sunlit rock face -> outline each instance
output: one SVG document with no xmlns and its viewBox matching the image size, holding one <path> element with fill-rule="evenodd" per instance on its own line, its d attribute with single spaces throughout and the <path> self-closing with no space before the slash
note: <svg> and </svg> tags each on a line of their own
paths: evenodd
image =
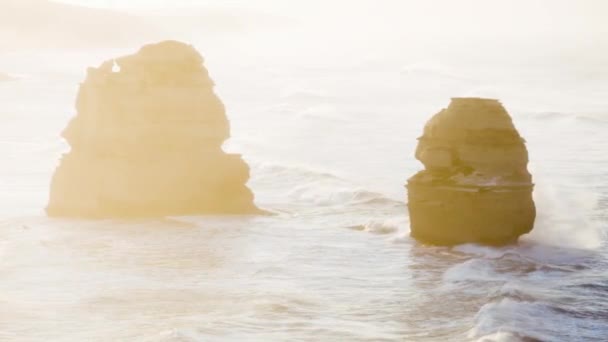
<svg viewBox="0 0 608 342">
<path fill-rule="evenodd" d="M 0 72 L 0 82 L 4 81 L 8 81 L 13 80 L 13 78 L 7 74 L 2 72 Z"/>
<path fill-rule="evenodd" d="M 419 172 L 408 180 L 408 204 L 411 226 L 411 235 L 422 242 L 441 245 L 452 245 L 466 243 L 478 243 L 496 245 L 508 244 L 517 241 L 518 237 L 532 230 L 536 214 L 532 193 L 533 189 L 532 178 L 527 169 L 528 155 L 525 143 L 514 126 L 511 118 L 499 101 L 491 99 L 471 98 L 454 98 L 448 107 L 432 117 L 426 125 L 416 151 L 416 158 L 424 164 L 425 170 Z"/>
<path fill-rule="evenodd" d="M 142 217 L 197 214 L 248 214 L 260 212 L 253 202 L 253 193 L 245 186 L 249 178 L 249 168 L 240 155 L 224 153 L 221 146 L 231 133 L 224 106 L 213 90 L 214 84 L 203 65 L 203 57 L 191 46 L 174 40 L 143 46 L 136 54 L 106 61 L 99 68 L 88 68 L 87 76 L 80 88 L 76 104 L 77 113 L 63 133 L 72 150 L 63 157 L 53 177 L 47 211 L 50 216 L 84 217 Z"/>
</svg>

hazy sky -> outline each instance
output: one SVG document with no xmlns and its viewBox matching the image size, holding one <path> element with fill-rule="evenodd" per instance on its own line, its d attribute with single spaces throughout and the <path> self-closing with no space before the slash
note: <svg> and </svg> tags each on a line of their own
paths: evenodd
<svg viewBox="0 0 608 342">
<path fill-rule="evenodd" d="M 151 10 L 155 16 L 143 16 L 141 25 L 136 25 L 135 18 L 127 18 L 114 25 L 102 18 L 94 22 L 77 17 L 61 17 L 74 11 L 57 10 L 52 16 L 44 10 L 39 10 L 40 32 L 32 32 L 32 38 L 46 34 L 50 38 L 61 37 L 73 32 L 78 27 L 72 38 L 77 41 L 81 32 L 84 39 L 90 40 L 93 29 L 99 29 L 98 40 L 114 36 L 135 35 L 137 29 L 145 33 L 161 26 L 163 37 L 186 40 L 204 36 L 207 42 L 214 33 L 230 32 L 250 42 L 249 49 L 262 49 L 279 48 L 286 51 L 289 44 L 299 50 L 343 49 L 368 53 L 382 54 L 383 50 L 400 51 L 407 55 L 422 51 L 446 51 L 452 55 L 457 49 L 469 57 L 491 53 L 499 56 L 511 54 L 525 56 L 537 55 L 541 58 L 558 56 L 603 62 L 608 53 L 608 0 L 348 0 L 95 0 L 54 0 L 89 7 L 98 7 L 150 14 Z M 22 39 L 28 26 L 22 22 L 32 15 L 28 14 L 16 22 L 15 38 Z M 13 2 L 23 7 L 27 0 L 0 0 L 0 5 Z M 33 4 L 41 4 L 43 0 L 29 0 Z M 201 10 L 182 10 L 193 6 Z M 251 35 L 258 33 L 254 40 Z M 88 26 L 88 32 L 82 26 Z"/>
<path fill-rule="evenodd" d="M 343 16 L 354 18 L 366 17 L 380 21 L 399 22 L 408 28 L 422 27 L 426 30 L 452 30 L 468 32 L 484 30 L 488 32 L 504 33 L 526 31 L 530 33 L 555 33 L 575 36 L 579 34 L 608 34 L 608 1 L 602 0 L 461 0 L 320 0 L 295 1 L 273 0 L 95 0 L 61 0 L 64 2 L 96 7 L 106 7 L 120 9 L 150 9 L 192 7 L 227 7 L 247 9 L 255 9 L 260 11 L 321 18 Z"/>
</svg>

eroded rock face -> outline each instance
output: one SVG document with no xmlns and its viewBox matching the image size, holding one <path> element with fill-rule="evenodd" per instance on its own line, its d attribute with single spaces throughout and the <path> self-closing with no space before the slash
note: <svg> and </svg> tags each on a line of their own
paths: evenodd
<svg viewBox="0 0 608 342">
<path fill-rule="evenodd" d="M 0 72 L 0 82 L 5 81 L 9 81 L 13 80 L 13 78 L 7 74 L 2 72 Z"/>
<path fill-rule="evenodd" d="M 533 187 L 532 178 L 527 169 L 528 155 L 525 143 L 514 126 L 511 118 L 499 101 L 491 99 L 471 98 L 454 98 L 448 107 L 432 117 L 426 125 L 416 151 L 416 158 L 424 164 L 425 170 L 419 172 L 408 180 L 408 204 L 412 236 L 426 243 L 445 245 L 452 245 L 464 243 L 478 243 L 500 245 L 516 242 L 518 237 L 531 231 L 533 227 L 536 213 L 532 195 Z"/>
<path fill-rule="evenodd" d="M 141 217 L 198 214 L 248 214 L 261 212 L 253 203 L 253 194 L 246 186 L 249 176 L 249 168 L 239 155 L 225 153 L 221 146 L 230 135 L 230 128 L 222 102 L 213 91 L 214 84 L 203 65 L 203 58 L 192 46 L 174 41 L 166 41 L 142 47 L 136 54 L 106 61 L 99 68 L 89 68 L 86 79 L 80 88 L 76 105 L 78 114 L 63 132 L 63 136 L 71 146 L 71 151 L 63 157 L 53 177 L 47 213 L 52 216 L 85 217 Z"/>
</svg>

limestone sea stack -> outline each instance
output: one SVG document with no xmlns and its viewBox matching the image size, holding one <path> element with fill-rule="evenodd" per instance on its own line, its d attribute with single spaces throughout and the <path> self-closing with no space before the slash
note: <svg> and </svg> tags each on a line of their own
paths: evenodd
<svg viewBox="0 0 608 342">
<path fill-rule="evenodd" d="M 5 73 L 1 72 L 0 73 L 0 82 L 13 80 L 13 78 L 9 75 Z"/>
<path fill-rule="evenodd" d="M 254 196 L 246 184 L 249 178 L 249 168 L 240 155 L 224 153 L 221 145 L 230 137 L 230 127 L 223 104 L 213 90 L 214 84 L 203 64 L 203 58 L 192 46 L 176 41 L 165 41 L 144 46 L 135 54 L 105 61 L 97 68 L 89 68 L 85 81 L 81 84 L 76 103 L 77 113 L 62 134 L 71 147 L 71 151 L 64 155 L 53 177 L 47 211 L 50 216 L 95 218 L 148 217 L 171 215 L 214 214 L 252 214 L 261 212 L 254 204 Z"/>
<path fill-rule="evenodd" d="M 425 169 L 414 175 L 407 182 L 411 235 L 422 242 L 440 245 L 452 245 L 466 243 L 476 243 L 498 245 L 513 243 L 522 235 L 532 231 L 536 214 L 535 206 L 532 196 L 533 187 L 532 178 L 527 169 L 528 155 L 524 140 L 517 131 L 510 116 L 500 102 L 493 99 L 471 98 L 453 98 L 449 106 L 432 117 L 426 125 L 417 147 L 416 158 L 424 164 Z"/>
</svg>

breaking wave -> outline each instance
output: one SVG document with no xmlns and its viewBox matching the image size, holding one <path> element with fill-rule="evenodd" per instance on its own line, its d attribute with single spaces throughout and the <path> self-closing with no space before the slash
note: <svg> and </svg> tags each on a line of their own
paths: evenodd
<svg viewBox="0 0 608 342">
<path fill-rule="evenodd" d="M 608 317 L 608 301 L 598 301 L 598 291 L 605 291 L 608 285 L 602 278 L 598 278 L 598 270 L 606 269 L 606 262 L 600 253 L 590 250 L 546 245 L 528 241 L 524 241 L 518 245 L 499 248 L 487 247 L 469 244 L 454 247 L 451 251 L 470 256 L 469 260 L 453 265 L 444 272 L 442 282 L 448 291 L 466 291 L 485 296 L 488 300 L 479 309 L 474 318 L 474 324 L 468 333 L 468 338 L 478 341 L 534 341 L 575 340 L 579 338 L 594 340 L 606 334 L 608 329 L 603 323 Z M 536 316 L 557 323 L 545 326 L 539 325 Z"/>
<path fill-rule="evenodd" d="M 534 197 L 537 209 L 537 216 L 534 230 L 523 239 L 551 245 L 585 249 L 594 249 L 600 247 L 602 243 L 601 228 L 600 223 L 594 219 L 593 213 L 597 208 L 598 199 L 595 194 L 561 187 L 550 186 L 538 180 L 534 193 Z"/>
<path fill-rule="evenodd" d="M 303 202 L 321 206 L 345 205 L 346 204 L 352 205 L 367 204 L 394 204 L 399 202 L 388 198 L 381 194 L 363 189 L 337 185 L 338 186 L 327 186 L 321 182 L 314 182 L 297 186 L 289 192 L 289 197 L 296 202 Z"/>
<path fill-rule="evenodd" d="M 325 207 L 362 205 L 383 206 L 404 206 L 403 202 L 388 197 L 383 194 L 363 188 L 353 182 L 326 171 L 317 170 L 303 166 L 289 166 L 271 163 L 262 163 L 254 166 L 254 176 L 253 185 L 258 184 L 265 187 L 272 188 L 289 203 L 302 205 L 302 204 Z"/>
</svg>

